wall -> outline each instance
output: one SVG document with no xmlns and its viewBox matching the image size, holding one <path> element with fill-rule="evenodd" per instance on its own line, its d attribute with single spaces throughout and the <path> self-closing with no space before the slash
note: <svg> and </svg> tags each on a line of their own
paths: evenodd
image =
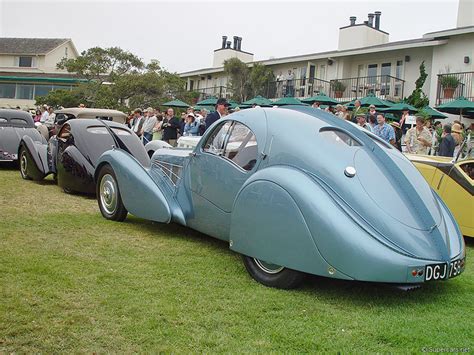
<svg viewBox="0 0 474 355">
<path fill-rule="evenodd" d="M 435 105 L 437 85 L 437 74 L 444 73 L 448 70 L 453 73 L 460 72 L 470 72 L 474 71 L 474 34 L 468 34 L 460 35 L 449 38 L 448 43 L 437 47 L 433 51 L 433 57 L 432 61 L 433 63 L 431 70 L 431 84 L 429 96 L 431 105 Z M 463 62 L 464 56 L 468 56 L 470 63 L 466 64 Z"/>
<path fill-rule="evenodd" d="M 224 61 L 231 58 L 237 58 L 244 62 L 244 63 L 248 63 L 253 61 L 253 54 L 240 51 L 236 51 L 236 50 L 230 48 L 228 49 L 222 49 L 216 50 L 214 51 L 213 66 L 214 68 L 221 67 L 224 65 Z"/>
<path fill-rule="evenodd" d="M 356 25 L 343 28 L 339 29 L 339 35 L 338 50 L 343 50 L 355 48 L 360 48 L 387 43 L 389 42 L 389 35 L 373 28 L 365 25 Z"/>
<path fill-rule="evenodd" d="M 459 0 L 458 11 L 457 24 L 457 28 L 463 27 L 472 26 L 474 25 L 474 1 L 472 0 Z"/>
<path fill-rule="evenodd" d="M 66 57 L 72 59 L 77 58 L 75 51 L 70 41 L 68 41 L 49 53 L 44 57 L 41 58 L 41 64 L 40 68 L 47 73 L 64 72 L 68 72 L 65 70 L 61 70 L 56 67 L 57 63 L 61 61 L 62 58 Z"/>
</svg>

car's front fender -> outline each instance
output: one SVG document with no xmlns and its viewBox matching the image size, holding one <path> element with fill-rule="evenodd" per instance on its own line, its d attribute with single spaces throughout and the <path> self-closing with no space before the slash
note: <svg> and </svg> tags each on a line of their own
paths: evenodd
<svg viewBox="0 0 474 355">
<path fill-rule="evenodd" d="M 139 217 L 168 224 L 171 220 L 171 213 L 170 206 L 159 186 L 155 183 L 141 163 L 129 154 L 119 149 L 106 151 L 99 159 L 95 172 L 95 181 L 97 182 L 98 175 L 102 166 L 106 164 L 110 164 L 114 171 L 123 203 L 129 212 Z"/>
</svg>

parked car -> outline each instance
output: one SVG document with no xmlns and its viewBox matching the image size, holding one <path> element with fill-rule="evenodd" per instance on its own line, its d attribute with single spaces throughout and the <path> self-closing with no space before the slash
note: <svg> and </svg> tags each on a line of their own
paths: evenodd
<svg viewBox="0 0 474 355">
<path fill-rule="evenodd" d="M 34 142 L 29 136 L 24 136 L 21 142 L 19 151 L 20 161 L 20 172 L 23 179 L 41 180 L 49 174 L 53 174 L 58 184 L 66 192 L 95 193 L 94 172 L 96 162 L 102 153 L 114 147 L 120 147 L 126 150 L 138 161 L 145 166 L 149 164 L 149 159 L 139 138 L 126 126 L 120 122 L 125 122 L 126 116 L 118 111 L 111 110 L 79 109 L 74 108 L 61 110 L 56 112 L 56 124 L 59 128 L 58 133 L 49 139 L 48 143 Z"/>
<path fill-rule="evenodd" d="M 453 214 L 460 228 L 463 235 L 470 237 L 474 237 L 474 159 L 468 155 L 462 159 L 460 155 L 455 159 L 447 157 L 418 155 L 407 154 L 407 156 L 421 173 L 432 188 L 436 191 Z M 467 141 L 463 144 L 467 145 Z M 464 151 L 461 148 L 460 152 Z"/>
<path fill-rule="evenodd" d="M 32 117 L 30 113 L 21 110 L 5 109 L 0 109 L 0 161 L 17 161 L 19 148 L 22 137 L 26 135 L 33 141 L 45 144 L 45 140 L 36 128 Z"/>
<path fill-rule="evenodd" d="M 304 278 L 305 273 L 340 279 L 379 282 L 415 287 L 425 282 L 443 280 L 459 275 L 464 269 L 465 251 L 464 240 L 450 211 L 405 156 L 379 138 L 325 112 L 308 107 L 288 107 L 281 108 L 258 108 L 243 110 L 220 119 L 209 128 L 194 149 L 159 149 L 153 154 L 150 167 L 145 167 L 128 153 L 120 149 L 109 150 L 99 158 L 95 173 L 98 203 L 103 218 L 122 222 L 129 213 L 150 220 L 163 223 L 175 222 L 228 242 L 230 249 L 242 255 L 246 269 L 255 280 L 267 286 L 286 288 L 296 287 Z"/>
</svg>

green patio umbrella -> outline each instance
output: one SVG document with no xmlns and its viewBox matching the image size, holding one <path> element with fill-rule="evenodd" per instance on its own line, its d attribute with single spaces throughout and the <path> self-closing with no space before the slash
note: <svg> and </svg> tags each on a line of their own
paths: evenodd
<svg viewBox="0 0 474 355">
<path fill-rule="evenodd" d="M 266 98 L 259 95 L 249 100 L 242 102 L 242 106 L 246 107 L 247 106 L 251 106 L 255 104 L 256 105 L 266 107 L 270 107 L 274 105 L 274 103 L 270 100 Z"/>
<path fill-rule="evenodd" d="M 431 116 L 429 117 L 439 119 L 443 119 L 447 118 L 447 116 L 429 106 L 425 106 L 423 109 L 419 110 L 419 113 L 425 113 L 426 115 L 427 116 Z"/>
<path fill-rule="evenodd" d="M 411 113 L 415 113 L 419 110 L 418 109 L 404 102 L 399 102 L 401 103 L 394 104 L 393 106 L 386 108 L 379 108 L 380 111 L 384 112 L 393 113 L 397 113 L 405 111 L 409 111 Z"/>
<path fill-rule="evenodd" d="M 469 112 L 474 110 L 474 102 L 471 101 L 466 99 L 466 98 L 461 96 L 457 99 L 453 101 L 439 105 L 439 106 L 435 108 L 440 111 L 449 113 L 454 114 L 458 114 L 461 116 L 463 115 L 463 111 L 465 112 Z"/>
<path fill-rule="evenodd" d="M 176 99 L 162 104 L 162 106 L 172 107 L 181 108 L 187 108 L 191 106 L 182 101 Z"/>
<path fill-rule="evenodd" d="M 215 106 L 217 102 L 218 98 L 214 97 L 210 97 L 206 99 L 196 103 L 197 106 Z"/>
<path fill-rule="evenodd" d="M 280 99 L 274 102 L 273 101 L 273 105 L 281 106 L 288 105 L 307 105 L 303 103 L 298 99 L 293 97 L 284 97 Z"/>
<path fill-rule="evenodd" d="M 370 94 L 360 99 L 361 105 L 363 107 L 367 107 L 371 105 L 374 105 L 377 109 L 383 108 L 387 108 L 393 106 L 393 104 L 388 101 L 381 99 L 377 97 L 374 94 Z"/>
<path fill-rule="evenodd" d="M 313 104 L 314 102 L 318 102 L 322 104 L 323 105 L 336 105 L 341 103 L 338 101 L 328 96 L 323 93 L 318 94 L 318 95 L 301 100 L 304 103 L 309 104 Z"/>
</svg>

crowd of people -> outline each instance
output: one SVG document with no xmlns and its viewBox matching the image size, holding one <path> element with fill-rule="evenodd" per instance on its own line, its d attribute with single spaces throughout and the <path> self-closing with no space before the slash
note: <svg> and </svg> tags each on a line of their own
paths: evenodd
<svg viewBox="0 0 474 355">
<path fill-rule="evenodd" d="M 196 110 L 191 107 L 181 114 L 180 118 L 176 117 L 174 109 L 170 107 L 163 112 L 158 108 L 154 108 L 150 107 L 144 110 L 138 108 L 133 111 L 128 118 L 127 124 L 142 140 L 145 145 L 152 140 L 162 140 L 175 147 L 180 136 L 199 136 L 203 134 L 207 128 L 220 118 L 223 117 L 229 113 L 229 104 L 226 99 L 221 98 L 217 100 L 215 112 L 210 113 L 205 109 Z"/>
<path fill-rule="evenodd" d="M 440 121 L 436 121 L 432 126 L 431 120 L 427 120 L 421 116 L 416 116 L 416 123 L 414 126 L 406 122 L 410 114 L 408 110 L 403 111 L 400 121 L 386 122 L 385 114 L 377 111 L 375 105 L 370 105 L 367 112 L 362 108 L 359 100 L 355 100 L 354 107 L 350 113 L 346 106 L 338 104 L 335 107 L 329 106 L 324 110 L 329 112 L 342 119 L 350 121 L 364 128 L 398 149 L 412 154 L 435 155 L 450 157 L 455 157 L 460 149 L 464 136 L 466 132 L 463 124 L 459 121 L 454 121 L 453 124 L 447 123 L 443 125 Z M 311 106 L 317 109 L 321 109 L 320 103 L 316 102 Z M 473 130 L 470 126 L 469 130 Z"/>
<path fill-rule="evenodd" d="M 361 102 L 356 100 L 352 109 L 340 104 L 326 107 L 325 111 L 330 113 L 341 119 L 350 121 L 369 131 L 401 151 L 413 154 L 436 155 L 450 157 L 456 156 L 468 131 L 472 131 L 472 126 L 466 130 L 463 124 L 459 121 L 443 124 L 439 120 L 433 123 L 421 116 L 417 116 L 415 125 L 406 123 L 410 114 L 408 110 L 403 112 L 399 121 L 386 122 L 385 113 L 377 111 L 375 105 L 370 105 L 368 109 L 361 107 Z M 205 109 L 195 109 L 191 107 L 177 117 L 173 108 L 169 108 L 162 112 L 159 108 L 135 109 L 128 117 L 127 124 L 137 135 L 142 140 L 144 145 L 153 140 L 162 140 L 173 146 L 177 146 L 177 141 L 180 136 L 201 136 L 214 122 L 232 112 L 229 108 L 229 104 L 225 98 L 219 98 L 216 103 L 214 112 L 209 112 Z M 45 128 L 53 125 L 55 116 L 53 107 L 43 105 L 33 115 L 33 120 Z M 320 102 L 316 102 L 311 106 L 316 109 L 322 109 Z"/>
</svg>

